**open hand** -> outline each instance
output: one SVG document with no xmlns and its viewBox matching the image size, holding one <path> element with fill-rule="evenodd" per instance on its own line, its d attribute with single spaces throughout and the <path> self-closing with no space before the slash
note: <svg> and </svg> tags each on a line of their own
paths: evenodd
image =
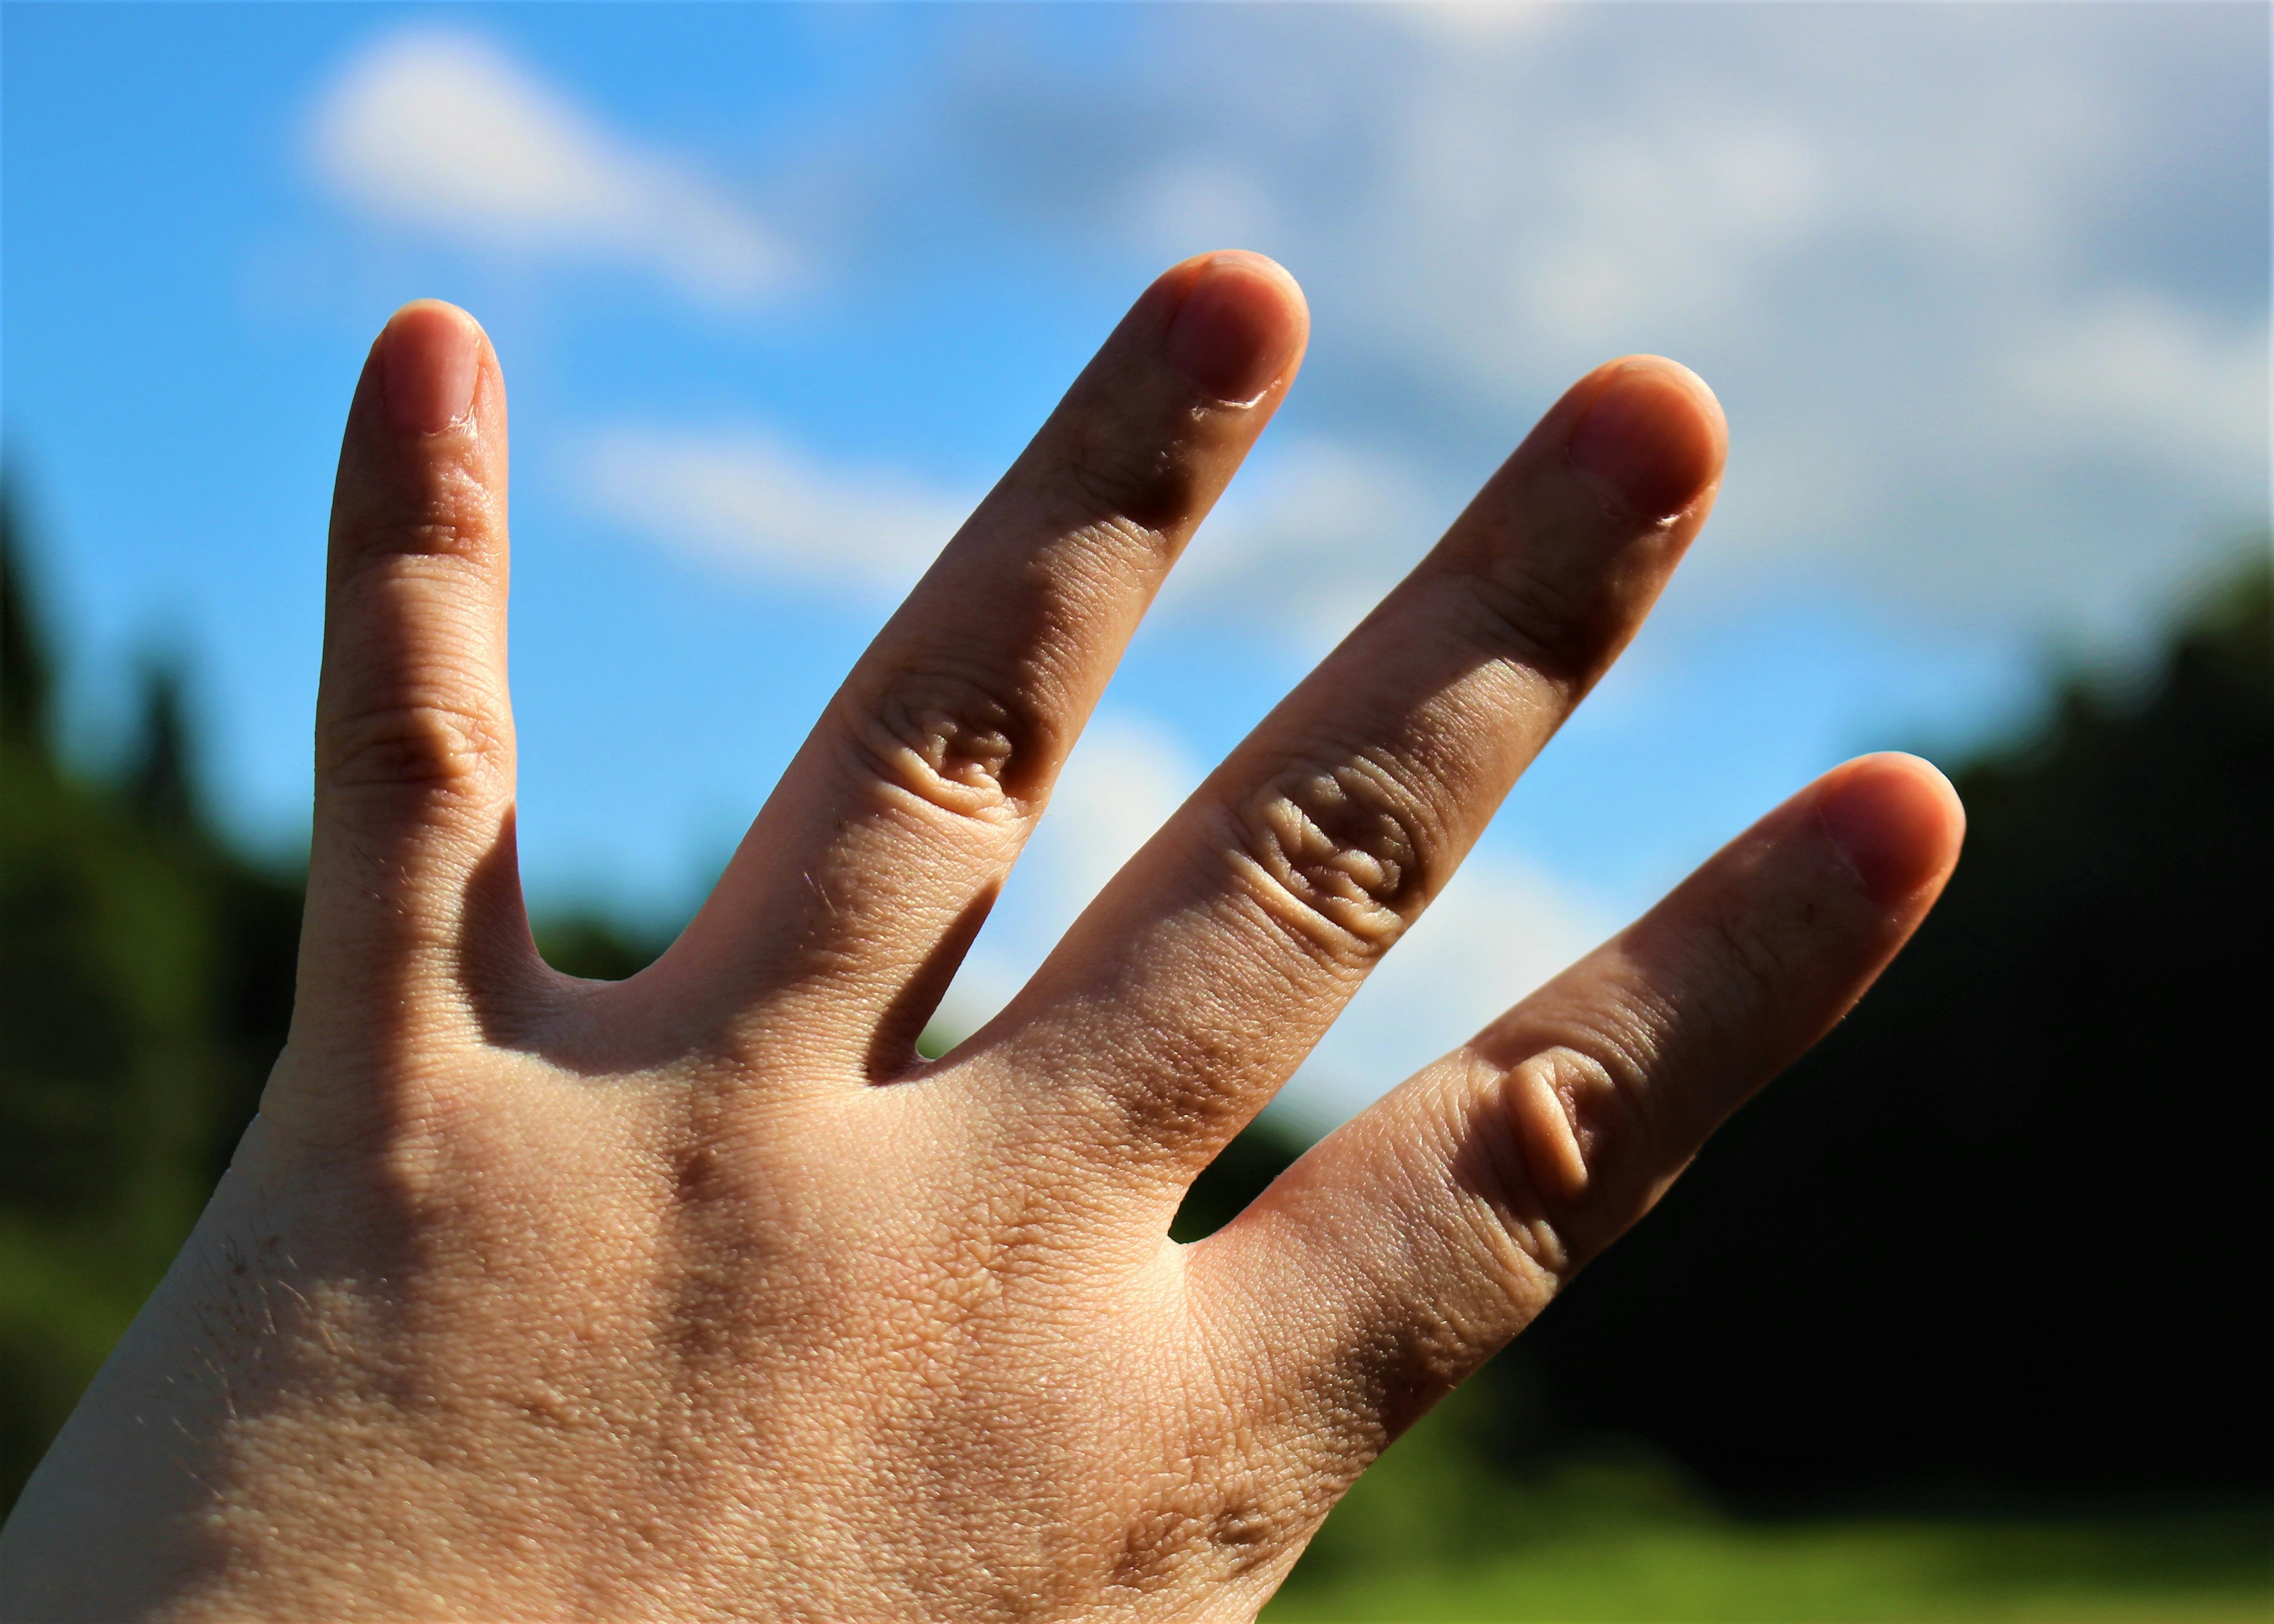
<svg viewBox="0 0 2274 1624">
<path fill-rule="evenodd" d="M 333 517 L 309 896 L 295 1023 L 256 1123 L 187 1247 L 31 1485 L 0 1546 L 8 1618 L 1245 1618 L 1267 1598 L 1343 1489 L 1414 1418 L 1525 1326 L 1579 1267 L 1645 1212 L 1724 1116 L 1838 1019 L 1917 924 L 1954 861 L 1962 815 L 1932 769 L 1901 756 L 1850 762 L 1767 815 L 1639 921 L 1323 1142 L 1223 1232 L 1189 1247 L 1165 1238 L 1183 1189 L 1283 1083 L 1467 852 L 1515 779 L 1630 638 L 1711 507 L 1724 458 L 1721 410 L 1696 377 L 1653 357 L 1608 363 L 1566 393 L 1419 567 L 1212 776 L 1105 891 L 1006 1011 L 941 1061 L 915 1045 L 1150 598 L 1291 382 L 1307 330 L 1300 293 L 1268 259 L 1229 253 L 1186 261 L 1156 282 L 858 664 L 786 774 L 702 913 L 660 962 L 627 983 L 588 983 L 550 971 L 531 945 L 515 872 L 513 723 L 506 693 L 506 403 L 495 357 L 471 318 L 431 302 L 398 312 L 373 348 L 350 410 Z"/>
</svg>

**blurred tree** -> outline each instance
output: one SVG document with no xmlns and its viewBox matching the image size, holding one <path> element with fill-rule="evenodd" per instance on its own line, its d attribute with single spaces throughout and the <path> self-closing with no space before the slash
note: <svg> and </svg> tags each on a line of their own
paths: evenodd
<svg viewBox="0 0 2274 1624">
<path fill-rule="evenodd" d="M 37 618 L 24 596 L 28 589 L 16 553 L 20 543 L 17 509 L 19 499 L 14 480 L 0 473 L 0 741 L 37 751 L 45 749 L 50 681 L 48 657 Z"/>
<path fill-rule="evenodd" d="M 178 669 L 155 666 L 146 675 L 143 733 L 117 787 L 81 780 L 56 752 L 50 667 L 26 569 L 13 488 L 0 494 L 0 1503 L 11 1500 L 81 1388 L 170 1259 L 251 1114 L 287 1025 L 299 907 L 299 886 L 238 861 L 211 838 L 198 803 Z"/>
<path fill-rule="evenodd" d="M 2041 739 L 1954 774 L 1969 813 L 1966 852 L 1946 894 L 1915 941 L 1846 1023 L 1727 1127 L 1654 1214 L 1551 1309 L 1525 1342 L 1572 1425 L 1648 1438 L 1725 1489 L 1769 1497 L 1800 1493 L 2264 1492 L 2274 1481 L 2267 1253 L 2271 1121 L 2264 1026 L 2274 900 L 2274 628 L 2265 549 L 2181 631 L 2151 691 L 2126 702 L 2072 683 Z"/>
<path fill-rule="evenodd" d="M 86 1383 L 172 1257 L 249 1121 L 289 1026 L 303 891 L 298 876 L 272 873 L 230 851 L 214 834 L 201 801 L 182 663 L 156 661 L 144 670 L 139 733 L 124 767 L 106 783 L 72 773 L 56 750 L 49 650 L 28 578 L 14 483 L 0 484 L 0 1509 L 11 1502 Z M 633 973 L 653 955 L 647 944 L 581 916 L 538 931 L 549 957 L 569 973 L 613 980 Z"/>
<path fill-rule="evenodd" d="M 201 825 L 201 810 L 194 772 L 184 671 L 178 659 L 150 662 L 142 673 L 141 728 L 122 787 L 127 804 L 142 823 L 181 835 L 193 834 Z"/>
<path fill-rule="evenodd" d="M 555 970 L 586 979 L 606 981 L 626 980 L 644 967 L 660 952 L 660 946 L 595 915 L 577 913 L 538 922 L 534 933 L 541 955 Z"/>
<path fill-rule="evenodd" d="M 1299 1156 L 1306 1147 L 1299 1137 L 1268 1116 L 1251 1124 L 1225 1147 L 1189 1188 L 1171 1225 L 1171 1237 L 1184 1243 L 1201 1238 L 1226 1224 Z"/>
</svg>

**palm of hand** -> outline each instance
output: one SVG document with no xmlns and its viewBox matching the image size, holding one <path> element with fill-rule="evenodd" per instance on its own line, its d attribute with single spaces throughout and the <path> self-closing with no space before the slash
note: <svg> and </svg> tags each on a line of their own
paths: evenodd
<svg viewBox="0 0 2274 1624">
<path fill-rule="evenodd" d="M 1851 763 L 1768 816 L 1641 921 L 1323 1144 L 1224 1232 L 1189 1248 L 1164 1238 L 1181 1190 L 1291 1072 L 1382 953 L 1442 886 L 1515 777 L 1630 635 L 1710 504 L 1722 455 L 1719 411 L 1696 380 L 1665 362 L 1617 363 L 1575 385 L 1408 581 L 1237 751 L 1098 901 L 1008 1011 L 943 1062 L 920 1062 L 913 1046 L 1145 605 L 1290 382 L 1304 334 L 1299 296 L 1268 261 L 1222 255 L 1175 267 L 1151 289 L 847 680 L 696 923 L 657 966 L 618 986 L 573 981 L 536 959 L 512 869 L 512 727 L 504 694 L 504 394 L 486 342 L 447 306 L 410 306 L 382 334 L 352 410 L 335 507 L 309 914 L 295 1027 L 257 1124 L 189 1247 L 26 1494 L 4 1546 L 17 1610 L 39 1616 L 805 1617 L 1246 1616 L 1267 1598 L 1337 1494 L 1403 1426 L 1519 1329 L 1570 1273 L 1646 1208 L 1721 1116 L 1838 1017 L 1917 923 L 1954 859 L 1958 818 L 1946 786 L 1900 757 Z"/>
</svg>

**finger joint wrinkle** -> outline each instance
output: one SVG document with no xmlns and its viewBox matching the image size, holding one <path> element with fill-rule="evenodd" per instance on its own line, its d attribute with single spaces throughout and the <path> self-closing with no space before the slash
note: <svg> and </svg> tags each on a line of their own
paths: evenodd
<svg viewBox="0 0 2274 1624">
<path fill-rule="evenodd" d="M 1618 1149 L 1644 1150 L 1647 1129 L 1638 1107 L 1646 1093 L 1641 1081 L 1644 1067 L 1614 1039 L 1568 1031 L 1562 1041 L 1540 1048 L 1503 1073 L 1498 1092 L 1502 1119 L 1516 1142 L 1527 1181 L 1549 1212 L 1568 1212 L 1578 1205 L 1598 1181 L 1605 1159 Z"/>
<path fill-rule="evenodd" d="M 1427 898 L 1423 846 L 1414 816 L 1388 774 L 1372 762 L 1349 761 L 1329 767 L 1301 763 L 1280 773 L 1249 799 L 1239 813 L 1242 856 L 1259 884 L 1260 898 L 1278 921 L 1294 928 L 1307 943 L 1337 959 L 1362 966 L 1378 959 L 1397 940 Z"/>
<path fill-rule="evenodd" d="M 354 575 L 406 568 L 461 566 L 489 570 L 502 558 L 502 524 L 485 492 L 476 487 L 433 492 L 410 506 L 349 514 L 335 531 L 335 546 Z"/>
<path fill-rule="evenodd" d="M 502 731 L 474 709 L 429 701 L 411 701 L 374 707 L 328 721 L 322 729 L 325 776 L 333 786 L 346 788 L 410 786 L 436 789 L 462 788 L 501 770 L 509 746 Z"/>
<path fill-rule="evenodd" d="M 854 726 L 856 743 L 878 778 L 941 808 L 968 816 L 985 818 L 1023 812 L 1010 787 L 1013 767 L 1022 763 L 1019 739 L 1031 730 L 1022 727 L 1013 709 L 970 680 L 941 673 L 914 671 L 899 673 L 875 703 L 863 708 Z"/>
<path fill-rule="evenodd" d="M 1188 447 L 1178 441 L 1093 432 L 1076 437 L 1065 452 L 1065 474 L 1082 509 L 1094 517 L 1113 516 L 1147 536 L 1157 537 L 1179 524 L 1199 500 L 1198 480 Z"/>
<path fill-rule="evenodd" d="M 342 485 L 335 527 L 362 545 L 377 545 L 394 552 L 441 553 L 485 549 L 501 531 L 502 492 L 494 487 L 480 460 L 449 455 L 440 460 L 368 470 L 365 478 Z"/>
</svg>

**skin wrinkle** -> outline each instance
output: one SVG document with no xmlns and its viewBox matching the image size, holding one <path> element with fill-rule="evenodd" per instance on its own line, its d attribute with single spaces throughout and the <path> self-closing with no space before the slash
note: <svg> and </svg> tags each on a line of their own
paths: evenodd
<svg viewBox="0 0 2274 1624">
<path fill-rule="evenodd" d="M 1564 1205 L 1577 1200 L 1585 1191 L 1590 1171 L 1573 1122 L 1574 1108 L 1567 1094 L 1556 1085 L 1556 1061 L 1551 1053 L 1530 1058 L 1505 1074 L 1501 1086 L 1502 1107 L 1513 1128 L 1529 1178 L 1543 1197 Z"/>
<path fill-rule="evenodd" d="M 1019 741 L 1037 731 L 1012 705 L 992 696 L 982 685 L 961 676 L 916 670 L 903 673 L 871 703 L 859 708 L 857 724 L 850 731 L 868 772 L 946 811 L 981 819 L 1001 811 L 1014 820 L 1025 820 L 1029 812 L 1007 786 L 1012 770 L 1028 753 Z"/>
<path fill-rule="evenodd" d="M 370 567 L 391 560 L 427 560 L 495 572 L 503 568 L 502 550 L 495 538 L 503 533 L 508 507 L 486 490 L 487 474 L 478 466 L 487 456 L 478 442 L 469 441 L 449 460 L 410 473 L 419 488 L 388 501 L 343 502 L 336 508 L 329 542 L 343 567 L 329 585 L 330 592 L 351 591 L 360 585 Z"/>
<path fill-rule="evenodd" d="M 1593 1185 L 1606 1170 L 1601 1163 L 1614 1149 L 1625 1155 L 1647 1154 L 1660 1137 L 1646 1114 L 1651 1095 L 1646 1080 L 1654 1068 L 1660 1047 L 1618 1019 L 1615 995 L 1590 1011 L 1587 1022 L 1552 1016 L 1528 1034 L 1541 1056 L 1554 1056 L 1558 1073 L 1557 1098 L 1587 1184 Z M 1583 1211 L 1584 1190 L 1565 1207 L 1567 1214 Z"/>
<path fill-rule="evenodd" d="M 1473 1198 L 1466 1205 L 1477 1227 L 1479 1252 L 1494 1258 L 1495 1273 L 1519 1323 L 1528 1323 L 1570 1274 L 1570 1251 L 1555 1220 L 1558 1213 L 1572 1211 L 1585 1186 L 1566 1195 L 1540 1178 L 1517 1121 L 1490 1088 L 1468 1079 L 1465 1109 L 1449 1106 L 1442 1119 L 1461 1127 L 1439 1158 L 1455 1169 L 1456 1180 Z M 1472 1345 L 1490 1336 L 1472 1337 Z"/>
<path fill-rule="evenodd" d="M 1171 417 L 1133 434 L 1128 420 L 1101 422 L 1087 411 L 1073 417 L 1066 442 L 1052 448 L 1056 486 L 1073 498 L 1073 512 L 1088 515 L 1082 526 L 1123 527 L 1156 553 L 1171 553 L 1180 534 L 1188 533 L 1194 510 L 1201 506 L 1201 485 L 1193 477 L 1196 465 L 1209 460 L 1202 443 L 1209 418 L 1189 410 L 1180 424 Z"/>
<path fill-rule="evenodd" d="M 335 556 L 335 572 L 327 587 L 327 598 L 350 601 L 376 578 L 423 575 L 428 578 L 448 578 L 461 571 L 474 574 L 502 587 L 509 563 L 499 538 L 506 532 L 507 505 L 491 500 L 481 485 L 486 476 L 476 467 L 459 465 L 435 471 L 424 489 L 408 501 L 342 509 L 335 515 L 328 543 Z M 479 461 L 478 455 L 470 451 L 466 462 Z"/>
<path fill-rule="evenodd" d="M 404 698 L 395 703 L 329 719 L 326 726 L 326 781 L 335 793 L 368 789 L 447 793 L 462 785 L 491 786 L 508 773 L 513 743 L 501 739 L 480 710 L 457 708 L 446 701 Z"/>
<path fill-rule="evenodd" d="M 1284 898 L 1294 905 L 1289 921 L 1337 948 L 1346 940 L 1365 958 L 1384 952 L 1403 929 L 1408 910 L 1417 911 L 1424 868 L 1410 813 L 1404 812 L 1386 772 L 1362 760 L 1329 768 L 1293 763 L 1252 797 L 1241 817 L 1250 859 L 1278 887 L 1267 898 Z"/>
</svg>

